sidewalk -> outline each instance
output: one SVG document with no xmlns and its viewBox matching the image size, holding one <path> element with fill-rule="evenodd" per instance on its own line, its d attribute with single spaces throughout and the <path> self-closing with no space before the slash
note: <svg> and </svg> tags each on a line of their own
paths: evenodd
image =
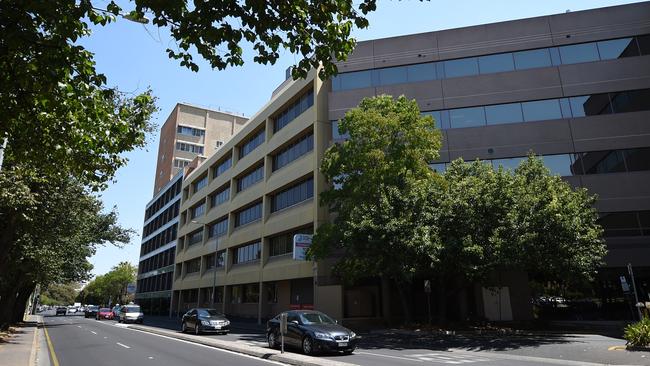
<svg viewBox="0 0 650 366">
<path fill-rule="evenodd" d="M 129 328 L 150 333 L 187 341 L 243 354 L 264 359 L 297 366 L 354 366 L 353 364 L 318 358 L 290 352 L 281 353 L 280 351 L 262 347 L 255 346 L 229 341 L 181 333 L 177 330 L 169 330 L 154 326 L 140 325 L 128 325 Z"/>
<path fill-rule="evenodd" d="M 38 315 L 26 315 L 24 321 L 10 328 L 8 332 L 3 332 L 0 336 L 0 366 L 22 366 L 49 365 L 49 357 L 46 347 L 43 351 L 44 337 L 42 328 L 43 320 L 42 316 Z M 48 358 L 43 361 L 43 357 Z"/>
</svg>

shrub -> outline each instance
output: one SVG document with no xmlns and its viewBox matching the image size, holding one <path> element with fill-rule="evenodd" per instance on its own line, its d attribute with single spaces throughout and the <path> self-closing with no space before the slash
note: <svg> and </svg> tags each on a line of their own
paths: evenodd
<svg viewBox="0 0 650 366">
<path fill-rule="evenodd" d="M 645 347 L 650 346 L 650 317 L 643 317 L 642 321 L 626 326 L 624 333 L 624 337 L 627 342 L 627 345 L 637 347 Z"/>
</svg>

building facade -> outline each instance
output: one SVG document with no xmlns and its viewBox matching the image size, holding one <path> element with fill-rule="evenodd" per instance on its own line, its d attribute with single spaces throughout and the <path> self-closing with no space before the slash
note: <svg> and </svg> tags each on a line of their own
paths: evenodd
<svg viewBox="0 0 650 366">
<path fill-rule="evenodd" d="M 210 156 L 233 135 L 240 130 L 247 121 L 246 117 L 228 112 L 217 111 L 184 103 L 178 103 L 174 108 L 161 128 L 161 132 L 158 151 L 156 173 L 154 188 L 154 194 L 159 193 L 162 188 L 197 156 Z"/>
<path fill-rule="evenodd" d="M 650 77 L 650 2 L 361 42 L 347 61 L 338 64 L 340 74 L 325 83 L 311 75 L 305 80 L 284 82 L 268 102 L 237 135 L 188 176 L 183 185 L 172 309 L 176 314 L 196 305 L 212 305 L 231 315 L 267 318 L 286 308 L 318 308 L 341 320 L 393 318 L 399 307 L 392 287 L 371 279 L 354 287 L 346 287 L 329 274 L 330 263 L 295 261 L 289 253 L 292 234 L 311 232 L 330 217 L 318 204 L 320 192 L 328 187 L 317 170 L 324 152 L 333 142 L 346 138 L 338 132 L 337 121 L 363 98 L 384 94 L 415 98 L 424 114 L 431 114 L 444 133 L 440 159 L 431 166 L 443 173 L 447 163 L 456 158 L 488 160 L 496 166 L 513 167 L 531 151 L 540 155 L 549 169 L 577 187 L 584 187 L 600 197 L 597 203 L 609 251 L 599 278 L 599 294 L 610 318 L 628 317 L 619 278 L 628 274 L 625 266 L 630 262 L 635 268 L 637 285 L 644 299 L 650 294 Z M 530 319 L 530 294 L 525 276 L 513 273 L 502 280 L 506 291 L 496 298 L 480 288 L 463 294 L 455 315 L 463 319 L 471 316 L 503 319 Z M 492 303 L 508 301 L 507 312 L 493 315 Z M 422 289 L 413 293 L 412 304 L 425 303 Z"/>
</svg>

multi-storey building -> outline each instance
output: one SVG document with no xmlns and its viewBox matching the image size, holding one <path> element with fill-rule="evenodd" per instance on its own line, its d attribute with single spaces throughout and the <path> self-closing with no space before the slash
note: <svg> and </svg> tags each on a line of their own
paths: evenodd
<svg viewBox="0 0 650 366">
<path fill-rule="evenodd" d="M 154 198 L 146 205 L 137 280 L 136 299 L 148 314 L 168 314 L 170 307 L 172 278 L 173 274 L 181 189 L 184 173 L 194 165 L 200 164 L 206 154 L 212 154 L 246 123 L 247 118 L 229 113 L 179 103 L 174 108 L 161 130 L 154 191 Z"/>
<path fill-rule="evenodd" d="M 329 273 L 329 263 L 295 261 L 290 256 L 292 234 L 311 232 L 329 217 L 327 211 L 318 205 L 319 193 L 328 187 L 317 170 L 324 152 L 332 142 L 346 138 L 338 133 L 337 121 L 363 98 L 387 93 L 416 99 L 423 113 L 432 114 L 443 133 L 442 157 L 431 166 L 444 172 L 445 164 L 456 158 L 489 160 L 496 166 L 514 167 L 530 150 L 541 156 L 549 169 L 577 187 L 583 187 L 598 195 L 597 209 L 601 212 L 609 253 L 600 272 L 598 291 L 609 317 L 626 317 L 619 277 L 627 275 L 626 264 L 634 264 L 638 288 L 643 299 L 650 295 L 650 80 L 650 2 L 361 42 L 347 61 L 338 63 L 340 75 L 323 83 L 311 73 L 306 80 L 286 81 L 244 129 L 184 180 L 172 311 L 181 311 L 190 306 L 214 304 L 229 314 L 265 318 L 289 307 L 315 307 L 342 319 L 390 317 L 398 312 L 399 304 L 392 287 L 372 279 L 353 287 L 345 286 Z M 494 317 L 491 301 L 502 303 L 497 319 L 526 319 L 530 317 L 530 292 L 523 274 L 505 274 L 500 282 L 510 290 L 496 299 L 480 289 L 460 293 L 455 316 Z M 416 314 L 425 296 L 421 284 L 410 290 Z"/>
<path fill-rule="evenodd" d="M 209 156 L 234 134 L 239 131 L 247 121 L 246 117 L 228 112 L 217 111 L 184 103 L 178 103 L 174 108 L 161 128 L 154 188 L 154 194 L 158 193 L 164 185 L 192 161 L 196 155 Z"/>
</svg>

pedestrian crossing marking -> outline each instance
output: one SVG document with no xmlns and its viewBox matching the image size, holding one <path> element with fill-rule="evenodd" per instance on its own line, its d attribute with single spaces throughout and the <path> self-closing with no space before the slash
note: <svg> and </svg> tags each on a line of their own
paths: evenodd
<svg viewBox="0 0 650 366">
<path fill-rule="evenodd" d="M 489 359 L 483 357 L 471 355 L 461 355 L 455 354 L 438 352 L 436 353 L 410 354 L 405 356 L 416 359 L 420 361 L 425 361 L 441 363 L 448 364 L 465 364 L 470 363 L 490 361 Z"/>
</svg>

